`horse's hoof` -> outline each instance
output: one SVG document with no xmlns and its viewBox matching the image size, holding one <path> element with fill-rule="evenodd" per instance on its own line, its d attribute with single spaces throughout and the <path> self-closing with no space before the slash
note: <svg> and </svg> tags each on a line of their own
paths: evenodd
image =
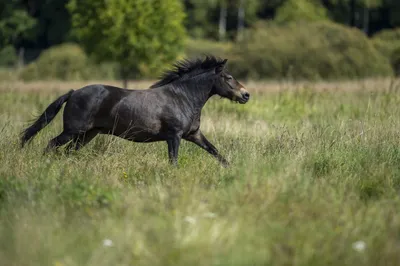
<svg viewBox="0 0 400 266">
<path fill-rule="evenodd" d="M 230 167 L 230 163 L 228 161 L 225 161 L 221 162 L 221 165 L 225 168 L 229 168 Z"/>
</svg>

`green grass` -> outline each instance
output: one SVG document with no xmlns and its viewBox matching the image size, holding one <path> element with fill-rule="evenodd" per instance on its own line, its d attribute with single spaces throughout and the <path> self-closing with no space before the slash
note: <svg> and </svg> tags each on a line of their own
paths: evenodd
<svg viewBox="0 0 400 266">
<path fill-rule="evenodd" d="M 40 91 L 32 92 L 0 91 L 0 265 L 11 265 L 217 265 L 400 265 L 400 95 L 398 91 L 379 87 L 374 91 L 333 91 L 317 92 L 308 88 L 294 91 L 264 92 L 254 95 L 247 105 L 234 104 L 226 100 L 212 99 L 204 109 L 202 128 L 205 134 L 233 164 L 225 170 L 210 156 L 192 144 L 183 141 L 180 151 L 178 170 L 168 165 L 166 143 L 136 144 L 110 136 L 99 136 L 85 148 L 69 156 L 41 156 L 47 141 L 59 133 L 62 127 L 60 115 L 23 150 L 19 148 L 18 137 L 20 131 L 34 115 L 41 111 L 62 92 Z M 363 241 L 366 245 L 365 251 L 357 251 L 352 246 L 355 241 Z M 113 247 L 103 246 L 104 239 L 112 239 Z"/>
</svg>

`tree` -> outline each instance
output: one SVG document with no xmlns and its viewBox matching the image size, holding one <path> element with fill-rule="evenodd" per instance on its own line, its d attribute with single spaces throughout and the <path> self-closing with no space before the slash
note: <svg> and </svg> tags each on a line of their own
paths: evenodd
<svg viewBox="0 0 400 266">
<path fill-rule="evenodd" d="M 186 21 L 186 26 L 191 35 L 196 38 L 208 38 L 217 39 L 221 41 L 228 39 L 235 39 L 235 35 L 240 40 L 241 33 L 245 26 L 251 24 L 259 19 L 257 13 L 264 4 L 262 0 L 185 0 L 186 11 L 191 19 Z"/>
<path fill-rule="evenodd" d="M 243 33 L 245 26 L 246 25 L 250 25 L 259 20 L 258 14 L 257 13 L 262 6 L 262 1 L 258 0 L 236 0 L 237 4 L 237 11 L 238 9 L 237 16 L 237 40 L 241 40 L 243 37 Z"/>
<path fill-rule="evenodd" d="M 224 39 L 225 37 L 227 24 L 227 0 L 185 0 L 185 10 L 189 19 L 185 20 L 185 25 L 191 37 L 198 38 L 207 38 Z"/>
<path fill-rule="evenodd" d="M 389 21 L 391 26 L 394 27 L 400 27 L 400 1 L 396 0 L 385 0 L 386 4 L 389 11 Z"/>
<path fill-rule="evenodd" d="M 382 5 L 382 0 L 361 0 L 361 4 L 363 5 L 363 28 L 364 32 L 368 35 L 369 33 L 370 15 L 370 9 L 380 7 L 378 6 Z"/>
<path fill-rule="evenodd" d="M 224 40 L 226 35 L 227 19 L 228 12 L 227 11 L 228 9 L 226 0 L 221 0 L 219 9 L 220 7 L 219 24 L 219 40 L 222 41 Z"/>
<path fill-rule="evenodd" d="M 287 0 L 282 6 L 278 8 L 277 13 L 275 20 L 278 22 L 304 21 L 312 21 L 327 20 L 328 18 L 327 14 L 327 10 L 323 7 L 319 1 L 313 0 L 315 1 L 305 0 Z"/>
<path fill-rule="evenodd" d="M 70 19 L 70 15 L 68 11 L 65 6 L 70 0 L 45 0 L 47 1 L 39 0 L 24 0 L 26 3 L 26 8 L 32 17 L 37 18 L 37 31 L 36 42 L 41 44 L 42 48 L 47 48 L 51 46 L 60 44 L 67 41 L 70 41 L 69 36 L 71 24 Z"/>
<path fill-rule="evenodd" d="M 16 0 L 9 1 L 0 1 L 0 49 L 4 48 L 6 45 L 17 44 L 23 38 L 28 38 L 31 34 L 36 22 L 22 7 L 21 9 L 20 1 Z"/>
<path fill-rule="evenodd" d="M 332 19 L 340 23 L 346 24 L 352 27 L 357 27 L 364 30 L 366 34 L 370 35 L 372 31 L 380 30 L 386 24 L 384 20 L 387 15 L 384 10 L 385 3 L 387 3 L 387 0 L 322 0 L 322 1 L 328 10 Z M 375 13 L 371 16 L 372 11 Z"/>
<path fill-rule="evenodd" d="M 156 72 L 166 64 L 175 59 L 183 49 L 184 39 L 186 35 L 183 25 L 184 14 L 182 5 L 180 0 L 119 0 L 109 1 L 87 0 L 72 0 L 68 5 L 71 16 L 73 31 L 84 47 L 87 52 L 103 62 L 113 60 L 119 63 L 122 77 L 124 81 L 124 87 L 127 87 L 127 81 L 131 74 L 148 74 Z"/>
</svg>

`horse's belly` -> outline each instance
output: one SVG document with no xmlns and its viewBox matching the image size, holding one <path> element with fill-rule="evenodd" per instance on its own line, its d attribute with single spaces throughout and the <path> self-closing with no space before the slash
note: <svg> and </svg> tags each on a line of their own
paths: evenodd
<svg viewBox="0 0 400 266">
<path fill-rule="evenodd" d="M 153 142 L 165 140 L 166 139 L 161 136 L 162 135 L 145 134 L 137 133 L 130 136 L 125 138 L 125 139 L 136 142 Z"/>
<path fill-rule="evenodd" d="M 156 132 L 142 128 L 136 127 L 132 128 L 115 128 L 114 131 L 108 133 L 128 140 L 136 142 L 151 142 L 165 140 L 164 136 L 158 132 Z"/>
</svg>

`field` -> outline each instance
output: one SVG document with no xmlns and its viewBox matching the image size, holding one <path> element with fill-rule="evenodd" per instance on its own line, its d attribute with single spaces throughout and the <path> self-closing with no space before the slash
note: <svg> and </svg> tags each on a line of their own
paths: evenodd
<svg viewBox="0 0 400 266">
<path fill-rule="evenodd" d="M 215 159 L 191 143 L 183 142 L 179 157 L 179 169 L 168 165 L 166 143 L 137 144 L 109 136 L 100 136 L 83 149 L 69 156 L 41 156 L 49 139 L 61 131 L 61 113 L 22 151 L 19 146 L 19 132 L 33 116 L 42 112 L 57 96 L 71 88 L 78 88 L 78 84 L 54 83 L 14 84 L 0 84 L 0 264 L 9 266 L 38 265 L 70 266 L 77 265 L 354 265 L 400 265 L 400 82 L 395 80 L 366 80 L 355 82 L 329 83 L 247 83 L 253 98 L 244 106 L 214 97 L 203 111 L 202 131 L 231 163 L 231 168 L 221 168 Z"/>
</svg>

